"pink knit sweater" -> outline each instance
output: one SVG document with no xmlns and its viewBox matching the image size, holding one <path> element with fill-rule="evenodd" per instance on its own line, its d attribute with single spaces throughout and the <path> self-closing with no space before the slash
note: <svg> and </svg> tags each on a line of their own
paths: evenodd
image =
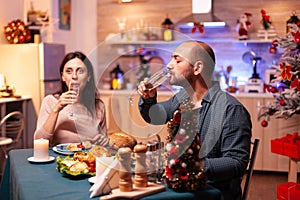
<svg viewBox="0 0 300 200">
<path fill-rule="evenodd" d="M 39 117 L 38 117 L 36 130 L 34 134 L 34 138 L 40 138 L 49 139 L 51 145 L 54 146 L 58 144 L 65 143 L 81 142 L 87 140 L 87 138 L 94 138 L 98 134 L 102 134 L 104 137 L 104 139 L 107 139 L 107 132 L 106 119 L 105 106 L 102 101 L 98 104 L 97 109 L 97 115 L 93 118 L 86 108 L 86 107 L 81 104 L 68 105 L 60 111 L 56 122 L 55 129 L 53 133 L 48 133 L 44 131 L 43 126 L 54 106 L 58 101 L 53 95 L 48 95 L 43 99 L 40 110 Z M 73 112 L 73 117 L 71 116 Z"/>
</svg>

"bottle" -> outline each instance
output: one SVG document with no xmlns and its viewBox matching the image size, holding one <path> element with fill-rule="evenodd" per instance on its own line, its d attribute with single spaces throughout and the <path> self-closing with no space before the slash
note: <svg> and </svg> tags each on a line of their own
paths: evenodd
<svg viewBox="0 0 300 200">
<path fill-rule="evenodd" d="M 157 165 L 156 150 L 156 146 L 155 144 L 151 142 L 147 142 L 146 162 L 147 167 L 147 171 L 148 181 L 150 182 L 154 182 L 154 184 L 157 180 Z"/>
<path fill-rule="evenodd" d="M 111 89 L 113 90 L 117 90 L 124 89 L 124 73 L 121 69 L 119 64 L 117 64 L 117 66 L 110 72 L 111 82 Z"/>
<path fill-rule="evenodd" d="M 174 39 L 173 37 L 173 33 L 174 25 L 173 23 L 168 16 L 167 17 L 164 21 L 163 23 L 162 21 L 162 27 L 163 31 L 162 36 L 164 41 L 170 41 Z"/>
</svg>

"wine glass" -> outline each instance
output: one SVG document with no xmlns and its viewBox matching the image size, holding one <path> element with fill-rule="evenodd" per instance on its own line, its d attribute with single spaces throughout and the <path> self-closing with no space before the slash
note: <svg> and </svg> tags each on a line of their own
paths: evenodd
<svg viewBox="0 0 300 200">
<path fill-rule="evenodd" d="M 153 74 L 152 76 L 148 78 L 147 83 L 151 83 L 152 85 L 152 87 L 146 89 L 148 90 L 152 90 L 158 87 L 163 84 L 166 80 L 168 80 L 170 76 L 169 71 L 167 68 L 162 68 L 162 69 Z M 137 89 L 128 99 L 130 104 L 133 105 L 134 97 L 138 95 Z"/>
<path fill-rule="evenodd" d="M 69 91 L 73 91 L 75 92 L 72 98 L 72 107 L 75 102 L 75 98 L 76 100 L 79 94 L 79 84 L 75 83 L 71 81 L 69 84 Z M 72 108 L 69 116 L 71 120 L 72 119 L 76 119 L 75 118 L 74 108 Z"/>
</svg>

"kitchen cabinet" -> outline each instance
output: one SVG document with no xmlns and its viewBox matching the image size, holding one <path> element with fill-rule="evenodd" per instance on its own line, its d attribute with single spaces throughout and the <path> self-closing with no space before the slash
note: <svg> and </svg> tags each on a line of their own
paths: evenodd
<svg viewBox="0 0 300 200">
<path fill-rule="evenodd" d="M 269 102 L 273 101 L 273 98 L 271 94 L 246 93 L 244 94 L 231 94 L 234 96 L 245 106 L 251 115 L 252 125 L 252 139 L 256 138 L 260 139 L 260 143 L 254 169 L 264 171 L 276 171 L 287 172 L 289 167 L 289 161 L 288 157 L 272 153 L 271 150 L 271 140 L 277 138 L 284 136 L 288 133 L 292 133 L 296 131 L 300 131 L 300 116 L 295 116 L 287 120 L 283 119 L 272 119 L 269 123 L 268 127 L 264 128 L 260 125 L 260 121 L 257 120 L 259 106 L 265 105 Z M 106 106 L 107 121 L 109 134 L 110 133 L 118 131 L 123 131 L 132 135 L 140 141 L 145 141 L 146 137 L 154 133 L 159 133 L 159 134 L 164 142 L 167 135 L 167 129 L 166 125 L 162 126 L 156 126 L 150 125 L 143 121 L 139 113 L 137 106 L 138 100 L 138 96 L 134 97 L 133 105 L 130 104 L 128 98 L 135 94 L 135 91 L 121 90 L 122 91 L 103 90 L 101 91 L 102 99 Z M 170 91 L 159 91 L 158 95 L 159 101 L 167 99 L 174 94 Z M 298 163 L 298 171 L 300 171 L 300 167 Z"/>
</svg>

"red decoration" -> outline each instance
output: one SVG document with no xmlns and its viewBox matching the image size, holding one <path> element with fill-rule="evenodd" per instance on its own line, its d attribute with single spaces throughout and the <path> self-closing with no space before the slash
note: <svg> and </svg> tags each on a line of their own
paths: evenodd
<svg viewBox="0 0 300 200">
<path fill-rule="evenodd" d="M 292 32 L 293 38 L 294 36 L 294 40 L 296 43 L 300 42 L 300 34 L 298 30 L 296 33 Z"/>
<path fill-rule="evenodd" d="M 295 200 L 299 199 L 300 193 L 300 184 L 298 184 L 294 182 L 285 182 L 287 183 L 279 184 L 277 187 L 277 200 Z"/>
<path fill-rule="evenodd" d="M 285 106 L 286 105 L 285 100 L 281 99 L 279 103 L 281 106 Z"/>
<path fill-rule="evenodd" d="M 298 136 L 298 132 L 296 132 L 292 135 L 293 134 L 288 134 L 285 136 L 284 137 L 271 140 L 271 152 L 278 154 L 284 155 L 295 159 L 300 159 L 300 137 Z"/>
<path fill-rule="evenodd" d="M 26 28 L 24 22 L 18 19 L 13 21 L 12 21 L 9 23 L 4 27 L 4 31 L 5 37 L 9 43 L 14 44 L 30 42 L 31 36 L 29 29 Z"/>
<path fill-rule="evenodd" d="M 261 123 L 262 128 L 263 127 L 267 127 L 268 126 L 268 122 L 265 120 L 264 119 Z"/>
<path fill-rule="evenodd" d="M 203 34 L 204 32 L 204 24 L 200 22 L 194 22 L 194 26 L 191 31 L 193 32 L 191 33 L 195 33 L 198 28 L 199 32 L 199 33 Z"/>
</svg>

